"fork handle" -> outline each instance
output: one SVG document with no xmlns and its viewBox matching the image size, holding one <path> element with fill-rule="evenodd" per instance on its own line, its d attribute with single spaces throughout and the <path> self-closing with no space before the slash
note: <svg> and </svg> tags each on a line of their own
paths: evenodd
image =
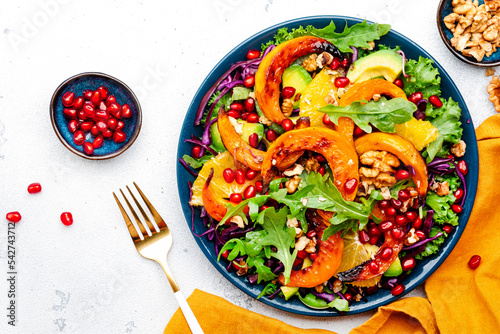
<svg viewBox="0 0 500 334">
<path fill-rule="evenodd" d="M 178 303 L 187 322 L 193 334 L 204 334 L 204 333 L 195 316 L 186 300 L 184 296 L 180 290 L 179 290 L 174 293 L 174 295 Z"/>
</svg>

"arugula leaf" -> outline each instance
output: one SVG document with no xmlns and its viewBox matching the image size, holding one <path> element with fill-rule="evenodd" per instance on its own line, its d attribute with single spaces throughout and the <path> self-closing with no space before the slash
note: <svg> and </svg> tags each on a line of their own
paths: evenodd
<svg viewBox="0 0 500 334">
<path fill-rule="evenodd" d="M 429 192 L 426 198 L 426 205 L 430 207 L 434 211 L 434 215 L 433 219 L 435 223 L 440 224 L 450 224 L 454 226 L 458 225 L 458 215 L 453 212 L 451 208 L 451 204 L 455 202 L 456 198 L 451 194 L 444 196 L 439 196 L 434 192 Z"/>
<path fill-rule="evenodd" d="M 270 195 L 257 195 L 256 197 L 244 200 L 234 207 L 233 204 L 226 204 L 227 211 L 225 215 L 218 225 L 219 226 L 223 225 L 228 219 L 234 216 L 241 216 L 245 223 L 249 222 L 246 215 L 243 211 L 247 205 L 250 205 L 250 209 L 254 211 L 251 212 L 254 218 L 255 216 L 255 206 L 259 207 L 265 203 L 268 199 Z"/>
<path fill-rule="evenodd" d="M 257 299 L 265 295 L 270 295 L 276 292 L 278 288 L 277 285 L 271 282 L 264 287 L 262 291 L 257 297 Z"/>
<path fill-rule="evenodd" d="M 427 154 L 427 162 L 430 163 L 442 148 L 444 142 L 448 142 L 454 144 L 458 143 L 462 135 L 463 130 L 460 123 L 461 110 L 458 104 L 450 98 L 446 101 L 444 101 L 442 107 L 434 110 L 430 115 L 427 115 L 429 120 L 433 126 L 437 128 L 440 136 L 433 142 L 429 144 L 426 150 Z"/>
<path fill-rule="evenodd" d="M 402 124 L 412 119 L 413 113 L 417 108 L 415 104 L 402 98 L 396 98 L 389 100 L 382 96 L 378 101 L 371 101 L 364 104 L 360 102 L 355 102 L 348 106 L 344 107 L 340 107 L 332 105 L 328 105 L 319 109 L 319 111 L 327 113 L 332 121 L 337 125 L 339 117 L 346 117 L 350 118 L 363 130 L 368 133 L 372 132 L 371 124 L 381 131 L 385 132 L 394 133 L 395 129 L 394 124 Z"/>
<path fill-rule="evenodd" d="M 423 93 L 424 98 L 427 98 L 432 95 L 440 95 L 440 84 L 441 80 L 438 69 L 433 66 L 433 62 L 431 59 L 420 56 L 418 61 L 411 59 L 405 64 L 405 71 L 409 78 L 404 78 L 404 92 L 408 95 L 418 91 Z"/>
<path fill-rule="evenodd" d="M 398 197 L 398 192 L 403 189 L 405 189 L 408 187 L 415 187 L 415 185 L 412 179 L 410 178 L 406 180 L 403 180 L 397 182 L 397 183 L 390 188 L 391 197 L 397 199 Z"/>
<path fill-rule="evenodd" d="M 378 40 L 390 30 L 391 26 L 387 24 L 377 24 L 379 23 L 368 24 L 366 20 L 361 23 L 356 24 L 348 28 L 347 21 L 342 33 L 336 33 L 336 27 L 333 21 L 326 27 L 322 29 L 313 28 L 310 32 L 314 36 L 324 38 L 337 47 L 341 52 L 352 53 L 351 45 L 358 48 L 370 48 L 368 42 Z"/>
<path fill-rule="evenodd" d="M 262 281 L 270 281 L 276 278 L 278 276 L 272 272 L 270 268 L 264 265 L 265 262 L 263 257 L 249 257 L 247 260 L 247 264 L 251 267 L 255 267 L 255 269 L 258 275 L 258 278 L 257 283 L 260 283 Z"/>
<path fill-rule="evenodd" d="M 441 244 L 443 244 L 445 240 L 445 235 L 442 236 L 427 243 L 425 248 L 423 252 L 414 257 L 418 260 L 420 260 L 425 257 L 438 253 L 438 252 L 440 248 Z M 429 237 L 434 237 L 437 233 L 442 232 L 440 228 L 435 226 L 433 226 L 429 234 Z"/>
<path fill-rule="evenodd" d="M 290 248 L 294 247 L 295 243 L 295 229 L 286 227 L 288 209 L 285 207 L 277 212 L 271 207 L 261 212 L 258 216 L 262 216 L 262 227 L 268 234 L 261 237 L 257 240 L 257 243 L 264 246 L 275 246 L 277 250 L 275 252 L 271 250 L 271 256 L 281 261 L 284 266 L 285 285 L 289 281 L 291 272 L 298 250 L 294 249 L 293 253 L 290 253 Z"/>
<path fill-rule="evenodd" d="M 202 166 L 212 158 L 215 156 L 209 153 L 206 153 L 205 155 L 197 159 L 196 159 L 189 155 L 184 155 L 182 158 L 189 166 L 195 169 L 201 168 Z"/>
</svg>

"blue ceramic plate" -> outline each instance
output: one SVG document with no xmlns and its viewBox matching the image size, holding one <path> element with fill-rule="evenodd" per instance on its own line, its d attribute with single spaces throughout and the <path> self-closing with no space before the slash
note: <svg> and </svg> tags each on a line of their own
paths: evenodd
<svg viewBox="0 0 500 334">
<path fill-rule="evenodd" d="M 52 124 L 56 134 L 65 147 L 74 153 L 82 157 L 92 160 L 102 160 L 112 158 L 122 153 L 130 147 L 137 137 L 140 131 L 142 123 L 142 111 L 139 102 L 137 98 L 130 88 L 123 82 L 109 75 L 101 73 L 88 72 L 76 75 L 66 80 L 57 88 L 52 97 L 50 107 L 50 112 Z M 123 120 L 125 124 L 124 131 L 127 137 L 125 141 L 117 144 L 111 139 L 105 139 L 101 147 L 94 150 L 94 154 L 90 156 L 85 154 L 83 150 L 83 145 L 76 145 L 73 140 L 73 135 L 68 128 L 68 119 L 63 114 L 62 96 L 68 91 L 74 92 L 76 96 L 81 96 L 85 89 L 95 90 L 102 85 L 109 89 L 109 94 L 114 95 L 119 105 L 128 104 L 132 111 L 132 117 Z M 92 142 L 94 138 L 89 131 L 86 135 L 86 141 Z"/>
<path fill-rule="evenodd" d="M 403 282 L 406 286 L 405 294 L 409 292 L 423 282 L 437 269 L 450 253 L 458 241 L 467 223 L 475 198 L 478 174 L 478 160 L 476 139 L 473 125 L 466 105 L 459 91 L 447 73 L 436 61 L 435 63 L 441 73 L 443 98 L 451 97 L 460 104 L 462 109 L 463 137 L 467 144 L 467 153 L 465 158 L 470 169 L 466 177 L 468 193 L 463 212 L 460 217 L 459 225 L 444 243 L 439 254 L 418 262 L 411 275 Z M 359 23 L 360 19 L 336 16 L 316 16 L 292 20 L 277 25 L 264 30 L 251 37 L 236 47 L 219 62 L 200 86 L 187 112 L 182 129 L 178 146 L 178 158 L 190 153 L 191 145 L 183 142 L 193 134 L 200 138 L 202 134 L 202 126 L 193 127 L 194 120 L 197 108 L 204 94 L 223 73 L 229 68 L 232 63 L 245 59 L 246 52 L 250 49 L 260 49 L 261 44 L 271 39 L 278 29 L 283 27 L 296 28 L 301 25 L 311 25 L 321 28 L 329 24 L 332 19 L 337 27 L 343 29 L 346 21 L 349 26 Z M 225 268 L 225 261 L 217 262 L 213 243 L 204 237 L 199 237 L 194 236 L 199 246 L 213 265 L 224 276 L 237 287 L 256 299 L 264 285 L 252 285 L 244 278 L 236 276 L 235 272 L 229 273 Z M 287 301 L 279 297 L 273 300 L 262 297 L 260 301 L 282 310 L 304 315 L 317 316 L 336 316 L 340 314 L 332 310 L 319 310 L 307 308 L 296 298 Z M 417 59 L 421 56 L 432 58 L 427 52 L 403 35 L 392 30 L 381 39 L 380 43 L 394 47 L 399 45 L 409 58 Z M 368 301 L 354 303 L 346 314 L 353 314 L 367 311 L 394 301 L 399 298 L 391 295 L 390 291 L 379 289 L 376 293 L 367 297 Z M 178 163 L 177 170 L 178 189 L 182 207 L 187 223 L 191 229 L 191 210 L 188 204 L 189 192 L 187 181 L 194 181 L 193 177 Z M 195 217 L 194 232 L 199 235 L 205 231 L 199 215 L 199 210 L 196 208 Z"/>
<path fill-rule="evenodd" d="M 437 24 L 439 32 L 443 41 L 447 47 L 456 57 L 465 62 L 472 65 L 485 67 L 489 67 L 496 66 L 500 65 L 500 52 L 495 52 L 489 57 L 485 57 L 479 62 L 473 57 L 468 57 L 464 56 L 461 52 L 459 52 L 452 46 L 450 41 L 454 34 L 445 26 L 443 19 L 448 15 L 453 12 L 452 0 L 441 0 L 441 1 L 438 7 L 437 16 Z M 479 0 L 479 5 L 484 4 L 484 0 Z"/>
</svg>

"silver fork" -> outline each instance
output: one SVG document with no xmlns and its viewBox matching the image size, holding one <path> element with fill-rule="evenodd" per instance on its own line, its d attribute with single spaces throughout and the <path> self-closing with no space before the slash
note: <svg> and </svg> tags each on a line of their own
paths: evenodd
<svg viewBox="0 0 500 334">
<path fill-rule="evenodd" d="M 117 203 L 125 221 L 132 239 L 136 248 L 140 255 L 148 259 L 158 262 L 162 267 L 165 273 L 173 291 L 177 301 L 193 334 L 204 334 L 188 303 L 179 288 L 171 272 L 167 262 L 167 256 L 173 242 L 173 238 L 167 225 L 147 198 L 134 181 L 135 186 L 152 215 L 160 231 L 155 228 L 148 216 L 145 212 L 128 186 L 126 186 L 130 194 L 146 223 L 140 219 L 133 207 L 121 189 L 120 191 L 134 217 L 140 232 L 137 231 L 125 210 L 113 191 L 113 195 Z M 146 224 L 152 235 L 148 234 L 145 228 Z M 143 239 L 140 238 L 142 233 Z"/>
</svg>

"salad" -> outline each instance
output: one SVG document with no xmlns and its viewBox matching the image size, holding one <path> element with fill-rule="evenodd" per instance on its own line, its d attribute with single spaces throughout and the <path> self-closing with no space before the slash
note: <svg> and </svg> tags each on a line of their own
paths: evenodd
<svg viewBox="0 0 500 334">
<path fill-rule="evenodd" d="M 260 284 L 262 291 L 258 298 L 297 298 L 309 307 L 346 312 L 352 303 L 361 302 L 379 289 L 389 289 L 395 297 L 405 292 L 404 282 L 418 261 L 437 253 L 458 222 L 466 196 L 467 163 L 462 159 L 467 148 L 461 137 L 460 107 L 454 100 L 441 98 L 440 77 L 430 58 L 406 59 L 404 50 L 376 43 L 390 29 L 390 25 L 359 23 L 337 32 L 333 21 L 323 29 L 310 26 L 289 30 L 283 28 L 259 50 L 248 50 L 246 58 L 232 65 L 204 95 L 194 120 L 194 126 L 204 127 L 201 138 L 193 136 L 185 141 L 193 145 L 191 155 L 185 155 L 178 160 L 197 180 L 189 182 L 192 217 L 199 214 L 206 229 L 199 237 L 213 241 L 218 260 L 251 284 Z"/>
</svg>

